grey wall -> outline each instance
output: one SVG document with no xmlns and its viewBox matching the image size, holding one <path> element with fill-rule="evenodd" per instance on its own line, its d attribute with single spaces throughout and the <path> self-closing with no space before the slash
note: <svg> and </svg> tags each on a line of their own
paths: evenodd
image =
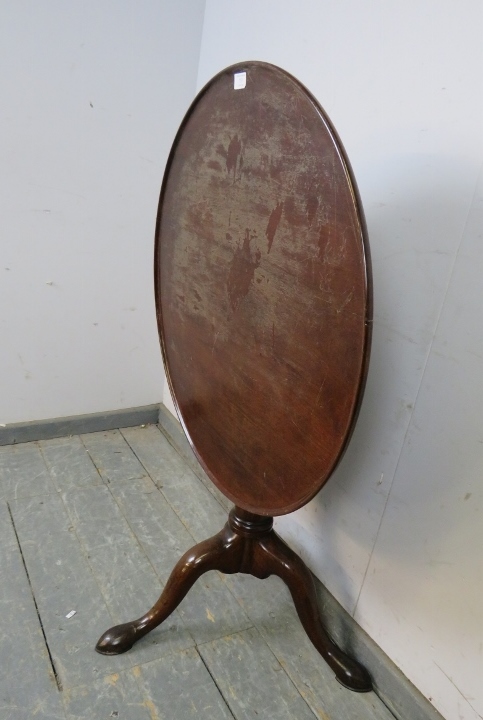
<svg viewBox="0 0 483 720">
<path fill-rule="evenodd" d="M 3 0 L 0 9 L 0 229 L 0 422 L 4 424 L 147 405 L 161 400 L 164 380 L 157 336 L 153 297 L 152 260 L 156 208 L 166 157 L 180 121 L 194 94 L 204 9 L 204 1 L 174 3 L 167 0 L 114 1 L 74 0 L 47 0 L 37 3 L 20 0 Z"/>
</svg>

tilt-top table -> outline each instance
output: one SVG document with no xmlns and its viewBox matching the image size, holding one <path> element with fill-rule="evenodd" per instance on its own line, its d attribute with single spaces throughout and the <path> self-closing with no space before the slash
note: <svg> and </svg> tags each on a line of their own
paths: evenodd
<svg viewBox="0 0 483 720">
<path fill-rule="evenodd" d="M 312 576 L 301 559 L 272 531 L 273 517 L 294 511 L 309 501 L 328 480 L 346 449 L 359 411 L 368 366 L 372 315 L 370 259 L 362 208 L 347 157 L 332 125 L 318 103 L 298 81 L 274 65 L 250 61 L 221 71 L 202 89 L 185 116 L 169 156 L 158 209 L 155 255 L 155 289 L 159 332 L 168 381 L 182 426 L 198 459 L 211 480 L 234 504 L 225 527 L 215 536 L 195 546 L 178 561 L 157 603 L 142 618 L 109 629 L 95 647 L 103 654 L 122 653 L 169 616 L 202 573 L 215 569 L 225 573 L 247 572 L 261 579 L 275 573 L 287 583 L 306 633 L 344 686 L 360 692 L 372 689 L 368 672 L 334 644 L 320 620 Z"/>
</svg>

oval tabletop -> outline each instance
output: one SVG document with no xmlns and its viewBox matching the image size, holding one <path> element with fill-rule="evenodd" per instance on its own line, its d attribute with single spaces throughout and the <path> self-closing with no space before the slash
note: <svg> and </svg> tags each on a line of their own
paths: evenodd
<svg viewBox="0 0 483 720">
<path fill-rule="evenodd" d="M 156 231 L 155 276 L 158 323 L 168 380 L 181 423 L 203 468 L 226 496 L 243 509 L 263 515 L 279 515 L 295 510 L 311 499 L 329 478 L 348 443 L 358 412 L 367 371 L 372 310 L 369 254 L 362 210 L 349 165 L 338 137 L 320 106 L 300 83 L 277 67 L 259 62 L 249 62 L 225 69 L 208 83 L 191 105 L 173 144 L 162 186 Z"/>
</svg>

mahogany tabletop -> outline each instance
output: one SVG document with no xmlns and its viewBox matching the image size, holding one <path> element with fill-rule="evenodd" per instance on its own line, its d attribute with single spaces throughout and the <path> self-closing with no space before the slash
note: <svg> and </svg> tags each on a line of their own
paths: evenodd
<svg viewBox="0 0 483 720">
<path fill-rule="evenodd" d="M 340 140 L 320 105 L 298 81 L 276 66 L 258 62 L 246 62 L 223 70 L 202 89 L 185 116 L 170 153 L 161 191 L 156 229 L 155 284 L 158 325 L 168 381 L 182 426 L 203 468 L 226 496 L 243 509 L 262 515 L 281 515 L 301 507 L 318 492 L 333 472 L 349 441 L 359 409 L 367 373 L 372 321 L 372 293 L 369 251 L 362 208 L 352 172 Z"/>
</svg>

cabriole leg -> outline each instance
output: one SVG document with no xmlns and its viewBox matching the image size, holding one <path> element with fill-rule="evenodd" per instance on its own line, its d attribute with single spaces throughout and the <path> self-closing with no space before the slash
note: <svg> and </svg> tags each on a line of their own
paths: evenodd
<svg viewBox="0 0 483 720">
<path fill-rule="evenodd" d="M 226 525 L 221 532 L 209 539 L 198 544 L 183 555 L 174 568 L 163 591 L 155 605 L 144 615 L 140 618 L 111 628 L 102 635 L 95 648 L 97 652 L 107 655 L 114 655 L 123 653 L 130 649 L 133 644 L 159 625 L 173 612 L 199 577 L 207 571 L 216 569 L 225 572 L 230 572 L 230 567 L 237 564 L 237 559 L 241 552 L 241 539 Z"/>
</svg>

